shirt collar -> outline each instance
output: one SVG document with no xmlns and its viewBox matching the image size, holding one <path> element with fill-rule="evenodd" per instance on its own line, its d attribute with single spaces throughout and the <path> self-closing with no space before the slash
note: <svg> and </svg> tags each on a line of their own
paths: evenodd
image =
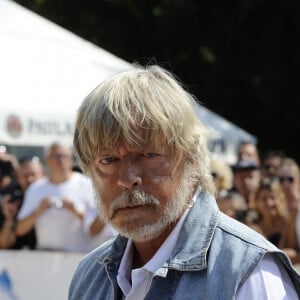
<svg viewBox="0 0 300 300">
<path fill-rule="evenodd" d="M 181 229 L 188 213 L 191 208 L 197 199 L 201 191 L 200 186 L 195 192 L 192 198 L 191 202 L 179 220 L 175 227 L 167 238 L 155 254 L 142 268 L 152 273 L 154 273 L 162 267 L 165 262 L 169 259 L 173 250 L 175 246 Z M 120 282 L 128 287 L 130 287 L 131 268 L 132 264 L 133 254 L 133 240 L 129 239 L 126 246 L 119 268 L 117 278 L 120 286 Z"/>
</svg>

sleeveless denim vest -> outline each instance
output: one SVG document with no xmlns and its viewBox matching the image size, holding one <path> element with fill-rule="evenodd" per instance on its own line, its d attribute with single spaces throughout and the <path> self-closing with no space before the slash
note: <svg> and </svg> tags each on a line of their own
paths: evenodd
<svg viewBox="0 0 300 300">
<path fill-rule="evenodd" d="M 287 256 L 263 237 L 248 227 L 225 215 L 218 210 L 215 199 L 202 191 L 188 215 L 182 228 L 176 245 L 169 260 L 154 274 L 150 289 L 145 299 L 158 299 L 162 300 L 169 299 L 180 300 L 187 299 L 220 300 L 235 299 L 237 292 L 256 266 L 262 259 L 266 253 L 273 253 L 277 261 L 283 264 L 291 279 L 300 298 L 300 277 L 291 264 Z M 75 273 L 70 286 L 69 295 L 69 300 L 112 299 L 121 299 L 121 292 L 118 286 L 116 277 L 122 256 L 126 247 L 127 239 L 119 235 L 117 238 L 108 242 L 87 255 L 80 263 Z"/>
</svg>

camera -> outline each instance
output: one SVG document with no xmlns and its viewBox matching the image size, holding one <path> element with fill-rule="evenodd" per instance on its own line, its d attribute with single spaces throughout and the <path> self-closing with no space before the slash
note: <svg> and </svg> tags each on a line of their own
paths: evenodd
<svg viewBox="0 0 300 300">
<path fill-rule="evenodd" d="M 63 202 L 61 197 L 57 196 L 52 196 L 51 199 L 51 203 L 52 207 L 57 208 L 58 208 L 58 209 L 63 207 Z"/>
<path fill-rule="evenodd" d="M 5 161 L 0 159 L 0 177 L 8 176 L 12 176 L 14 169 L 12 163 L 9 161 Z"/>
<path fill-rule="evenodd" d="M 23 196 L 24 196 L 22 191 L 19 187 L 12 185 L 8 187 L 1 191 L 0 201 L 2 201 L 2 198 L 5 196 L 9 196 L 8 203 L 13 203 L 17 202 L 22 203 L 23 201 Z"/>
</svg>

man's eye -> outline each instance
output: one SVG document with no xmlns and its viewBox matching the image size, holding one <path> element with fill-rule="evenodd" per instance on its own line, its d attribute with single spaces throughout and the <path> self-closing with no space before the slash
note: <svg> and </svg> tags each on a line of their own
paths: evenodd
<svg viewBox="0 0 300 300">
<path fill-rule="evenodd" d="M 158 154 L 156 153 L 149 152 L 151 153 L 145 153 L 144 156 L 148 158 L 152 158 L 158 156 Z"/>
<path fill-rule="evenodd" d="M 103 158 L 99 161 L 103 164 L 110 164 L 114 162 L 115 160 L 116 162 L 116 158 L 114 157 L 107 157 Z"/>
</svg>

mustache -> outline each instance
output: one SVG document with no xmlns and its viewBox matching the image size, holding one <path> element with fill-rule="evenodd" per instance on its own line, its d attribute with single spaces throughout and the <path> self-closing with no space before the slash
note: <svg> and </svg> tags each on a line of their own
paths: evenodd
<svg viewBox="0 0 300 300">
<path fill-rule="evenodd" d="M 136 191 L 125 191 L 118 197 L 113 201 L 110 207 L 109 214 L 112 218 L 118 209 L 120 209 L 126 207 L 142 205 L 147 205 L 155 207 L 159 207 L 159 200 L 155 197 L 144 192 L 139 190 L 134 190 Z"/>
</svg>

